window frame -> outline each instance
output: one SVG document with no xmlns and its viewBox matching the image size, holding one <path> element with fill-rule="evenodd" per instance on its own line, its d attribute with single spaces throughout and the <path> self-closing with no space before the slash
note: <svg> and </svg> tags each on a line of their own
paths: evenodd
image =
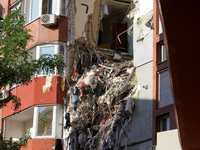
<svg viewBox="0 0 200 150">
<path fill-rule="evenodd" d="M 162 115 L 160 118 L 160 132 L 169 131 L 170 129 L 170 115 L 168 114 L 164 114 L 166 115 Z M 163 124 L 164 126 L 164 121 L 166 118 L 166 129 L 162 128 L 164 127 Z"/>
<path fill-rule="evenodd" d="M 67 52 L 66 51 L 66 47 L 65 43 L 57 43 L 55 44 L 41 44 L 36 46 L 36 60 L 38 60 L 40 58 L 41 54 L 41 48 L 44 47 L 50 47 L 54 46 L 56 48 L 54 49 L 55 53 L 53 54 L 60 54 L 61 46 L 63 46 L 64 54 L 64 61 L 65 65 L 67 62 L 66 58 Z M 65 69 L 67 68 L 64 68 L 64 76 L 66 74 L 66 70 Z M 38 76 L 45 76 L 42 74 L 38 74 Z M 57 74 L 55 71 L 55 76 Z"/>
<path fill-rule="evenodd" d="M 57 128 L 56 123 L 57 125 L 57 105 L 38 105 L 40 106 L 35 106 L 34 109 L 33 125 L 33 137 L 31 138 L 35 139 L 50 138 L 56 138 L 56 134 Z M 47 107 L 49 106 L 53 106 L 53 110 L 52 121 L 52 134 L 50 135 L 38 135 L 38 131 L 39 117 L 39 108 L 42 107 Z"/>
</svg>

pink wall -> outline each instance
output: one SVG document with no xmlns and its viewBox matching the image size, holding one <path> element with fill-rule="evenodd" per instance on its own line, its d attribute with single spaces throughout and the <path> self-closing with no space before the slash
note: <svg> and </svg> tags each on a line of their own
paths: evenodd
<svg viewBox="0 0 200 150">
<path fill-rule="evenodd" d="M 21 150 L 49 150 L 53 149 L 51 147 L 56 145 L 56 143 L 55 139 L 30 139 L 32 140 L 28 140 L 27 146 L 21 148 Z"/>
<path fill-rule="evenodd" d="M 46 78 L 44 77 L 33 78 L 31 84 L 30 82 L 27 86 L 25 85 L 23 86 L 21 85 L 11 91 L 15 94 L 21 99 L 21 105 L 20 109 L 16 112 L 13 111 L 12 102 L 9 102 L 3 109 L 3 115 L 2 113 L 3 118 L 4 118 L 18 112 L 26 109 L 34 105 L 51 104 L 64 104 L 63 99 L 65 95 L 65 91 L 62 91 L 61 88 L 61 82 L 62 78 L 60 77 L 54 76 L 52 79 L 52 85 L 49 91 L 44 93 L 43 92 L 43 87 L 45 84 Z"/>
</svg>

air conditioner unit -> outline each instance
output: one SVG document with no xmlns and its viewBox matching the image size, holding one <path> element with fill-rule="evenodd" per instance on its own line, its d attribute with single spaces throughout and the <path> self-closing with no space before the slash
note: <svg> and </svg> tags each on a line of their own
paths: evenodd
<svg viewBox="0 0 200 150">
<path fill-rule="evenodd" d="M 4 17 L 4 9 L 2 5 L 0 3 L 0 19 L 1 21 Z"/>
<path fill-rule="evenodd" d="M 41 24 L 47 26 L 54 25 L 58 22 L 57 21 L 56 15 L 52 14 L 45 14 L 41 16 Z"/>
</svg>

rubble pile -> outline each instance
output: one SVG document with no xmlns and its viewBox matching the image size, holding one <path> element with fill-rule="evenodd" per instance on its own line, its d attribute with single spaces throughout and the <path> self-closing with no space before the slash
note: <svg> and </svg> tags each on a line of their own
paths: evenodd
<svg viewBox="0 0 200 150">
<path fill-rule="evenodd" d="M 67 93 L 68 97 L 67 110 L 66 108 L 65 117 L 66 121 L 64 127 L 67 133 L 66 141 L 67 149 L 78 150 L 107 150 L 111 149 L 117 150 L 121 148 L 121 143 L 120 143 L 122 135 L 126 136 L 129 140 L 126 129 L 131 120 L 131 116 L 133 109 L 135 105 L 135 99 L 138 94 L 139 90 L 136 80 L 135 75 L 135 68 L 133 64 L 132 60 L 119 61 L 109 61 L 108 59 L 104 59 L 103 62 L 101 60 L 99 64 L 94 64 L 88 69 L 84 69 L 84 70 L 81 76 L 75 68 L 72 78 L 73 82 L 68 83 L 69 89 Z M 100 60 L 103 56 L 98 56 Z"/>
</svg>

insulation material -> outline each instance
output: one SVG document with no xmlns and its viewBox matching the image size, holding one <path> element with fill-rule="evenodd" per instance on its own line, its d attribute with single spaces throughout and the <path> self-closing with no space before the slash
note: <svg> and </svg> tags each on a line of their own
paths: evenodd
<svg viewBox="0 0 200 150">
<path fill-rule="evenodd" d="M 151 11 L 147 13 L 139 18 L 138 18 L 136 23 L 139 28 L 140 31 L 138 36 L 137 38 L 137 42 L 141 41 L 147 36 L 150 31 L 151 29 L 152 31 L 153 21 L 153 11 Z"/>
<path fill-rule="evenodd" d="M 52 82 L 51 84 L 53 76 L 47 76 L 46 79 L 45 85 L 43 87 L 43 93 L 48 92 L 49 92 L 52 85 Z"/>
<path fill-rule="evenodd" d="M 61 88 L 63 92 L 65 89 L 65 85 L 66 77 L 64 75 L 61 82 Z"/>
</svg>

